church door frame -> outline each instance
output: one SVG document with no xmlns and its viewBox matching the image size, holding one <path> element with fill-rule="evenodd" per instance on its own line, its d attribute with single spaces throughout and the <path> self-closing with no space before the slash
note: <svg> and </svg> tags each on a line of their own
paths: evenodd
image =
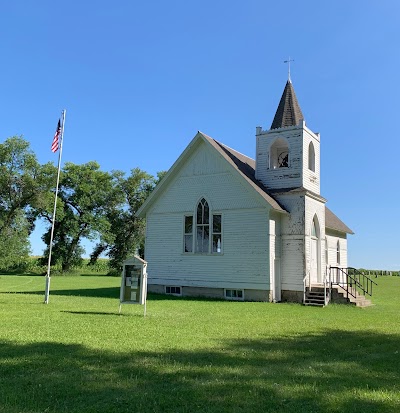
<svg viewBox="0 0 400 413">
<path fill-rule="evenodd" d="M 310 275 L 311 283 L 322 283 L 321 270 L 321 238 L 319 222 L 317 216 L 314 217 L 311 223 L 310 240 Z"/>
</svg>

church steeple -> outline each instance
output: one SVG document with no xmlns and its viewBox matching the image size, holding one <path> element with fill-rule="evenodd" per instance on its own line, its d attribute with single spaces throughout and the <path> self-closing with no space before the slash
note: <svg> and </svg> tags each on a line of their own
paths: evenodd
<svg viewBox="0 0 400 413">
<path fill-rule="evenodd" d="M 285 127 L 296 126 L 304 119 L 302 112 L 300 107 L 292 84 L 290 78 L 287 82 L 281 98 L 274 118 L 270 129 L 276 129 Z"/>
<path fill-rule="evenodd" d="M 320 136 L 309 129 L 306 125 L 291 82 L 289 78 L 286 84 L 270 129 L 264 131 L 261 126 L 256 128 L 256 178 L 268 188 L 274 190 L 284 190 L 296 188 L 310 191 L 318 195 L 320 194 Z"/>
</svg>

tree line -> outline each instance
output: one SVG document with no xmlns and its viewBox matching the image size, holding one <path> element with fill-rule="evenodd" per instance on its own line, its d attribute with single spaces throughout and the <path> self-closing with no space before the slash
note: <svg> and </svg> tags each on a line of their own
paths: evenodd
<svg viewBox="0 0 400 413">
<path fill-rule="evenodd" d="M 90 263 L 94 264 L 100 256 L 108 256 L 111 270 L 119 271 L 124 260 L 138 250 L 143 252 L 145 221 L 139 218 L 134 215 L 166 172 L 159 172 L 156 178 L 137 168 L 132 169 L 128 175 L 121 171 L 104 172 L 96 161 L 91 161 L 80 165 L 69 162 L 65 163 L 60 172 L 60 176 L 52 251 L 51 265 L 58 264 L 64 273 L 82 264 L 84 249 L 81 242 L 86 239 L 97 242 L 90 257 Z M 0 145 L 0 268 L 4 270 L 17 268 L 26 260 L 30 253 L 29 237 L 39 220 L 45 221 L 46 229 L 41 238 L 47 246 L 41 258 L 43 265 L 48 262 L 49 248 L 56 186 L 57 168 L 53 163 L 40 164 L 29 143 L 21 137 L 15 136 L 7 139 Z"/>
</svg>

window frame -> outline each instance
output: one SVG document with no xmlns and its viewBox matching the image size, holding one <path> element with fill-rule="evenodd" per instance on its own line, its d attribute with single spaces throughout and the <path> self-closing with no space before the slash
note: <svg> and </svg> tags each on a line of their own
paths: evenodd
<svg viewBox="0 0 400 413">
<path fill-rule="evenodd" d="M 316 157 L 314 144 L 311 140 L 308 147 L 308 169 L 313 172 L 316 172 Z"/>
<path fill-rule="evenodd" d="M 195 222 L 195 239 L 194 252 L 197 254 L 205 254 L 210 252 L 210 208 L 208 202 L 203 196 L 197 204 L 194 222 Z M 199 215 L 199 208 L 201 212 Z M 205 250 L 205 245 L 206 247 L 207 250 Z"/>
<path fill-rule="evenodd" d="M 221 213 L 211 213 L 212 221 L 211 235 L 210 242 L 211 242 L 210 251 L 211 254 L 221 254 L 222 252 L 222 239 L 223 241 L 222 232 L 223 232 L 222 215 Z M 214 221 L 215 217 L 220 217 L 220 220 L 219 224 L 220 228 L 219 231 L 215 231 L 214 226 Z M 219 234 L 219 239 L 218 238 L 216 249 L 214 252 L 214 237 L 218 236 Z M 218 246 L 218 242 L 219 241 L 219 248 Z"/>
<path fill-rule="evenodd" d="M 245 294 L 244 289 L 226 288 L 224 290 L 224 297 L 226 300 L 237 301 L 244 301 L 244 298 Z M 228 291 L 232 293 L 234 292 L 235 294 L 240 293 L 240 297 L 239 295 L 234 296 L 230 295 L 227 294 Z"/>
<path fill-rule="evenodd" d="M 291 152 L 289 143 L 287 139 L 283 137 L 278 137 L 273 141 L 269 147 L 268 152 L 268 169 L 273 170 L 289 168 L 291 167 Z M 284 152 L 287 152 L 287 165 L 280 166 L 278 161 L 279 155 Z"/>
<path fill-rule="evenodd" d="M 165 286 L 165 294 L 168 295 L 178 296 L 182 296 L 182 287 L 180 286 Z M 179 293 L 177 292 L 171 292 L 171 289 L 179 289 Z M 167 291 L 167 289 L 170 289 L 170 292 Z"/>
<path fill-rule="evenodd" d="M 194 216 L 192 215 L 186 214 L 184 215 L 183 226 L 183 234 L 184 232 L 183 239 L 183 249 L 184 253 L 193 253 L 194 249 L 194 230 L 193 232 L 194 226 Z M 191 249 L 190 251 L 186 251 L 186 240 L 190 235 L 191 237 Z M 187 218 L 191 218 L 192 223 L 191 224 L 191 231 L 189 232 L 186 231 L 187 226 L 186 225 L 186 220 Z"/>
<path fill-rule="evenodd" d="M 183 254 L 198 255 L 223 255 L 223 214 L 217 211 L 213 211 L 209 203 L 205 197 L 201 197 L 197 203 L 194 212 L 191 214 L 184 214 L 183 219 Z M 198 248 L 198 228 L 203 229 L 203 236 L 206 227 L 208 230 L 208 235 L 207 250 L 200 251 Z M 202 211 L 202 215 L 201 222 L 198 222 L 198 212 L 199 206 L 203 201 L 206 203 L 208 208 L 208 219 L 205 219 L 204 214 L 204 207 Z M 191 251 L 187 251 L 187 239 L 191 236 Z M 187 231 L 187 220 L 191 218 L 191 231 Z M 218 219 L 219 216 L 219 228 L 215 228 L 216 226 L 215 220 Z M 217 236 L 219 241 L 219 246 L 217 241 L 215 246 L 214 240 Z M 205 245 L 204 238 L 202 238 L 203 246 Z M 202 203 L 203 208 L 205 204 Z"/>
</svg>

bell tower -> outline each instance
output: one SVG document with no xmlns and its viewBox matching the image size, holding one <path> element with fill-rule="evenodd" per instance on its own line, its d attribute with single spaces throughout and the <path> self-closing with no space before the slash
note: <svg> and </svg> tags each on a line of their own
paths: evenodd
<svg viewBox="0 0 400 413">
<path fill-rule="evenodd" d="M 269 130 L 264 130 L 260 127 L 256 127 L 256 179 L 260 180 L 267 188 L 275 190 L 300 188 L 308 190 L 318 195 L 320 194 L 320 138 L 319 133 L 314 133 L 307 127 L 290 78 L 286 84 L 271 126 Z"/>
</svg>

